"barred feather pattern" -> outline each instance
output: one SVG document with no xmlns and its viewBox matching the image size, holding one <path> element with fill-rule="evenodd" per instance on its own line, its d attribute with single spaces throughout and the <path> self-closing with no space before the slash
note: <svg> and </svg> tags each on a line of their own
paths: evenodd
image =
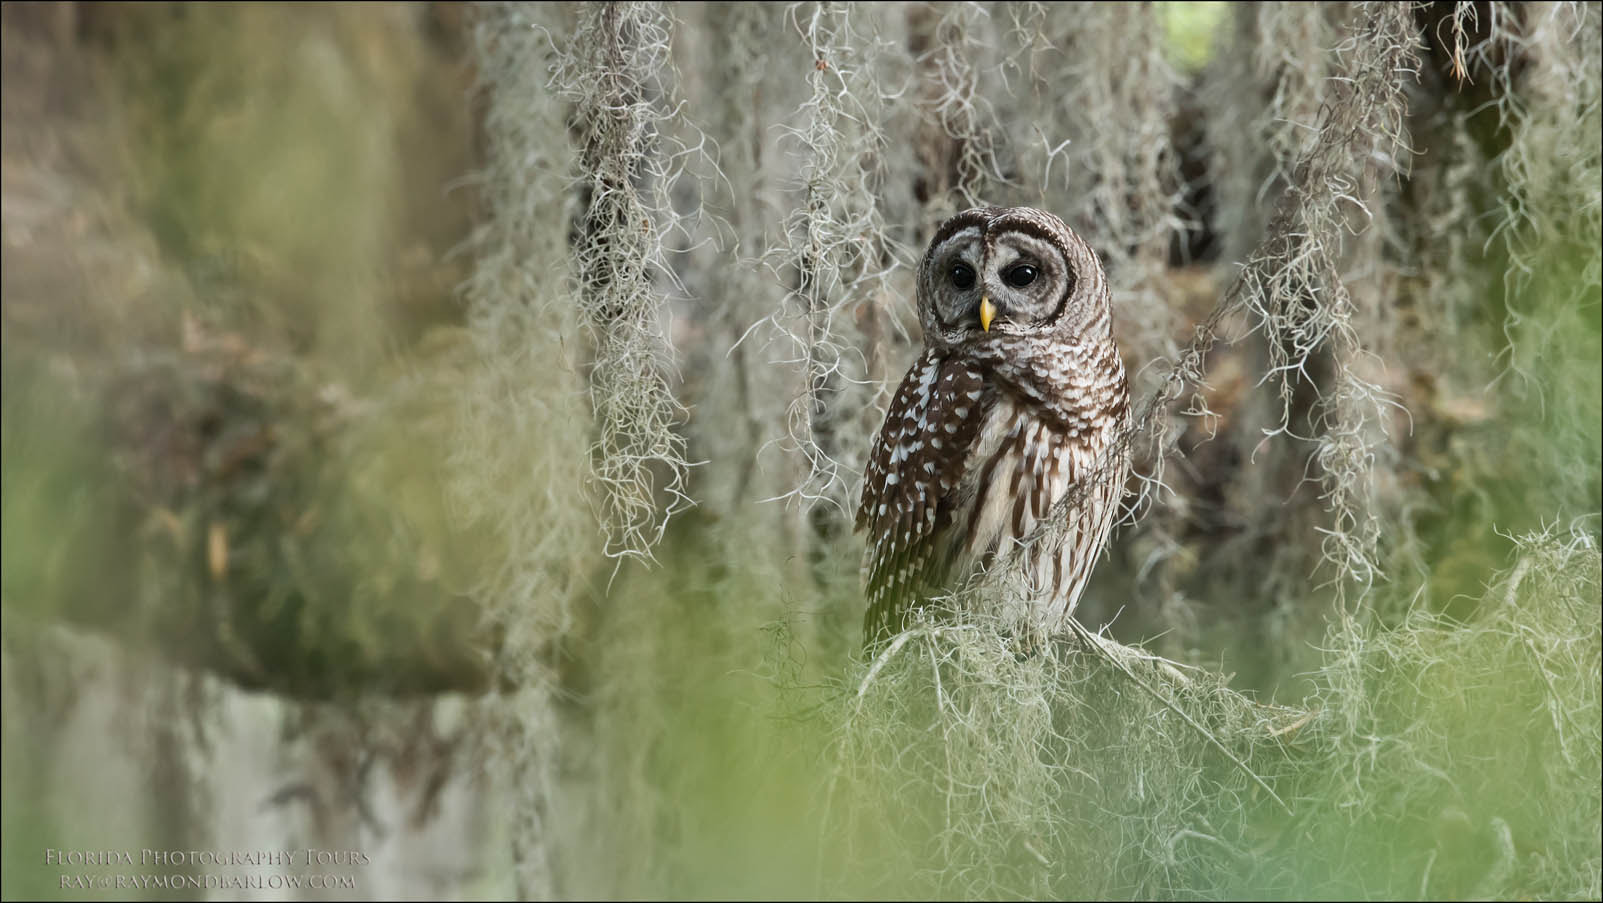
<svg viewBox="0 0 1603 903">
<path fill-rule="evenodd" d="M 1094 253 L 1056 217 L 1028 208 L 980 208 L 959 214 L 938 228 L 919 274 L 920 309 L 926 346 L 901 383 L 870 453 L 855 527 L 869 532 L 865 558 L 865 641 L 871 647 L 902 629 L 908 612 L 935 597 L 947 596 L 976 574 L 1004 565 L 1019 568 L 1029 602 L 1021 615 L 1051 630 L 1072 613 L 1116 519 L 1128 467 L 1129 402 L 1124 368 L 1113 341 L 1106 280 Z M 985 267 L 996 260 L 1000 279 L 1021 259 L 1040 263 L 1041 274 L 1062 284 L 1038 286 L 1038 318 L 1025 297 L 998 316 L 1017 315 L 990 328 L 968 319 L 969 292 L 945 285 L 952 261 L 970 261 L 981 270 L 977 297 L 990 298 Z M 1038 261 L 1054 251 L 1063 257 L 1055 264 Z M 1008 253 L 1008 244 L 1018 244 L 1024 255 Z"/>
</svg>

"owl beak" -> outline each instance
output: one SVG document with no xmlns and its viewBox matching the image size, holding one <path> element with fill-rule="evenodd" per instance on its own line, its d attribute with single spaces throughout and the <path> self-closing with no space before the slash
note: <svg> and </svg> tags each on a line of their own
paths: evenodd
<svg viewBox="0 0 1603 903">
<path fill-rule="evenodd" d="M 980 320 L 983 330 L 988 332 L 990 325 L 994 318 L 997 310 L 995 305 L 989 300 L 988 296 L 982 296 L 982 301 L 980 307 Z"/>
</svg>

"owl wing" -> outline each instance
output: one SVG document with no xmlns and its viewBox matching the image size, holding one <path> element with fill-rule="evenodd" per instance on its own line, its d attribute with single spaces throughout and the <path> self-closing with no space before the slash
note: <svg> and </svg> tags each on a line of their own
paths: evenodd
<svg viewBox="0 0 1603 903">
<path fill-rule="evenodd" d="M 950 562 L 939 535 L 952 524 L 954 501 L 968 451 L 979 430 L 984 383 L 980 373 L 967 364 L 928 352 L 911 368 L 898 389 L 870 453 L 855 529 L 867 529 L 869 542 L 864 565 L 866 598 L 865 639 L 870 646 L 901 629 L 903 616 L 920 594 L 943 585 Z"/>
</svg>

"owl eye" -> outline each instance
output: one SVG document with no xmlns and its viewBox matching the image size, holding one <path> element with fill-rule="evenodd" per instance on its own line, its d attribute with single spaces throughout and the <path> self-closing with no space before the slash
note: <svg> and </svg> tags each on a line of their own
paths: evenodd
<svg viewBox="0 0 1603 903">
<path fill-rule="evenodd" d="M 1011 268 L 1004 276 L 1007 283 L 1015 288 L 1022 288 L 1031 284 L 1039 274 L 1035 267 L 1025 264 Z"/>
<path fill-rule="evenodd" d="M 976 272 L 966 264 L 960 262 L 953 265 L 950 272 L 950 277 L 953 285 L 960 290 L 970 289 L 976 282 Z"/>
</svg>

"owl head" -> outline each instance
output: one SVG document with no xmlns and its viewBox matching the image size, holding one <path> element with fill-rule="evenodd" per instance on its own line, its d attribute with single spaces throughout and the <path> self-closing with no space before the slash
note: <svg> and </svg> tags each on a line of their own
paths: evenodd
<svg viewBox="0 0 1603 903">
<path fill-rule="evenodd" d="M 1031 207 L 985 207 L 968 209 L 947 219 L 937 228 L 918 271 L 918 307 L 927 345 L 956 349 L 968 346 L 995 346 L 1014 337 L 1046 337 L 1069 340 L 1107 322 L 1107 289 L 1101 265 L 1093 250 L 1056 215 Z"/>
</svg>

